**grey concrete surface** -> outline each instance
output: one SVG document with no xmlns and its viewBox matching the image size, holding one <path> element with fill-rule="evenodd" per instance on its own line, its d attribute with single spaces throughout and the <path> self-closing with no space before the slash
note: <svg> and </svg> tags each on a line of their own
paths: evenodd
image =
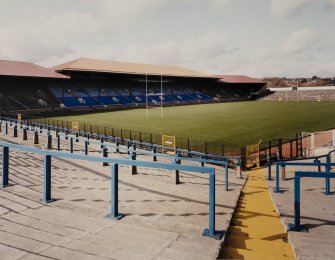
<svg viewBox="0 0 335 260">
<path fill-rule="evenodd" d="M 289 231 L 288 236 L 294 248 L 296 254 L 299 259 L 335 259 L 335 242 L 334 238 L 335 230 L 335 195 L 325 195 L 325 179 L 317 178 L 301 178 L 301 223 L 308 228 L 308 232 L 299 232 Z M 294 171 L 298 170 L 311 171 L 317 171 L 317 167 L 295 166 L 291 166 L 286 168 L 287 176 L 287 181 L 280 181 L 282 193 L 274 193 L 275 183 L 275 179 L 268 182 L 270 188 L 270 192 L 285 228 L 290 223 L 294 223 Z M 335 193 L 335 180 L 331 179 L 331 191 Z M 263 173 L 267 175 L 266 169 Z M 274 172 L 274 167 L 272 167 Z"/>
<path fill-rule="evenodd" d="M 117 222 L 105 217 L 110 211 L 110 167 L 104 167 L 98 163 L 52 158 L 52 197 L 57 200 L 45 205 L 40 202 L 43 188 L 43 161 L 41 156 L 10 150 L 10 182 L 12 186 L 0 189 L 0 259 L 200 259 L 215 259 L 219 254 L 223 241 L 201 236 L 203 228 L 208 227 L 208 199 L 209 195 L 208 176 L 203 174 L 180 172 L 180 185 L 174 185 L 171 180 L 172 171 L 138 168 L 138 175 L 131 175 L 129 167 L 121 166 L 119 170 L 119 211 L 127 216 Z M 235 170 L 230 170 L 230 192 L 225 192 L 224 171 L 222 167 L 216 166 L 216 230 L 227 230 L 244 181 L 238 178 Z M 18 138 L 13 138 L 11 132 L 6 137 L 0 132 L 0 139 L 32 146 L 32 134 L 28 135 L 28 141 L 22 141 L 21 130 Z M 99 147 L 90 146 L 91 154 L 101 156 Z M 109 154 L 110 157 L 125 158 L 126 154 Z M 82 153 L 82 146 L 75 143 L 76 152 Z M 39 147 L 46 147 L 45 139 L 41 137 Z M 68 145 L 66 141 L 62 141 L 62 148 L 67 149 Z M 147 156 L 138 156 L 142 160 L 152 160 Z"/>
</svg>

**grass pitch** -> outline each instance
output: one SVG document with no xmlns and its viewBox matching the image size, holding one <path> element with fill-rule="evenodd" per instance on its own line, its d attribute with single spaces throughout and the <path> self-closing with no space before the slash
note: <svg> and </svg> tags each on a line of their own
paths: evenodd
<svg viewBox="0 0 335 260">
<path fill-rule="evenodd" d="M 162 120 L 160 108 L 153 108 L 149 109 L 147 118 L 145 109 L 138 109 L 110 112 L 104 112 L 58 117 L 52 119 L 71 121 L 80 121 L 81 123 L 133 130 L 159 134 L 176 135 L 174 136 L 189 138 L 192 140 L 213 141 L 234 146 L 257 143 L 261 140 L 265 141 L 282 137 L 289 138 L 295 137 L 295 133 L 304 131 L 309 132 L 318 131 L 328 129 L 335 127 L 335 102 L 274 102 L 254 101 L 250 102 L 223 103 L 180 106 L 163 108 L 164 116 Z"/>
</svg>

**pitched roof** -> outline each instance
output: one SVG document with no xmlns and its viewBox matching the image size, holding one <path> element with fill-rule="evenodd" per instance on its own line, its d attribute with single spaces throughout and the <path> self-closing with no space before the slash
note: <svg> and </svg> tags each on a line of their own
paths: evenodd
<svg viewBox="0 0 335 260">
<path fill-rule="evenodd" d="M 242 75 L 216 75 L 218 76 L 222 79 L 219 80 L 226 83 L 238 83 L 257 84 L 266 84 L 266 82 L 257 79 Z"/>
<path fill-rule="evenodd" d="M 85 71 L 94 72 L 117 73 L 128 74 L 151 75 L 156 75 L 186 77 L 211 78 L 219 78 L 219 77 L 204 73 L 180 67 L 174 66 L 160 65 L 144 64 L 125 62 L 104 60 L 85 58 L 81 58 L 50 68 L 58 72 L 67 71 Z"/>
<path fill-rule="evenodd" d="M 0 76 L 12 76 L 29 77 L 50 78 L 68 78 L 67 76 L 60 74 L 48 69 L 38 65 L 32 63 L 15 61 L 0 60 Z"/>
</svg>

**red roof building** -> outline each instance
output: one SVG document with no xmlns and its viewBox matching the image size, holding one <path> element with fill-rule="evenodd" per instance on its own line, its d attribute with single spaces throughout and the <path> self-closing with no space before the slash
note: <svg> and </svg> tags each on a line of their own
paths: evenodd
<svg viewBox="0 0 335 260">
<path fill-rule="evenodd" d="M 224 82 L 225 83 L 245 84 L 266 84 L 266 82 L 257 79 L 242 75 L 216 75 L 221 77 L 220 81 Z"/>
<path fill-rule="evenodd" d="M 58 73 L 54 71 L 35 64 L 26 62 L 10 61 L 4 60 L 0 60 L 0 76 L 6 76 L 23 77 L 44 78 L 57 78 L 66 79 L 70 77 Z"/>
</svg>

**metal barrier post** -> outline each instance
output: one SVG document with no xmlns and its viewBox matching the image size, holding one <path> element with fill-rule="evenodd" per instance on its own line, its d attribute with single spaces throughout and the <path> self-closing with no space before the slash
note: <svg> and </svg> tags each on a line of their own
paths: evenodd
<svg viewBox="0 0 335 260">
<path fill-rule="evenodd" d="M 276 188 L 274 192 L 277 193 L 281 192 L 280 191 L 279 182 L 279 162 L 277 162 L 276 165 Z"/>
<path fill-rule="evenodd" d="M 17 126 L 16 124 L 13 129 L 13 137 L 18 137 Z"/>
<path fill-rule="evenodd" d="M 203 167 L 205 166 L 205 162 L 202 161 L 201 164 L 202 168 Z M 203 157 L 200 157 L 200 159 L 203 159 Z"/>
<path fill-rule="evenodd" d="M 331 194 L 330 189 L 330 178 L 328 177 L 327 176 L 325 182 L 326 188 L 325 186 L 326 190 L 325 193 L 326 195 L 330 195 Z M 331 163 L 331 159 L 329 154 L 326 158 L 326 162 L 329 163 Z M 330 172 L 331 168 L 330 164 L 329 166 L 328 164 L 326 167 L 326 172 Z"/>
<path fill-rule="evenodd" d="M 268 180 L 272 180 L 271 171 L 271 165 L 272 167 L 271 162 L 271 160 L 269 160 L 268 165 Z"/>
<path fill-rule="evenodd" d="M 131 160 L 136 160 L 136 145 L 134 142 L 133 147 L 133 151 L 131 156 Z M 136 175 L 137 173 L 137 166 L 133 165 L 131 167 L 131 173 L 132 175 Z M 129 150 L 128 151 L 129 153 Z"/>
<path fill-rule="evenodd" d="M 294 181 L 294 210 L 295 214 L 294 215 L 295 227 L 298 228 L 300 227 L 300 178 L 299 176 L 295 176 Z"/>
<path fill-rule="evenodd" d="M 65 133 L 65 140 L 68 140 L 68 130 L 66 128 Z"/>
<path fill-rule="evenodd" d="M 73 153 L 73 139 L 71 136 L 69 145 L 70 153 Z"/>
<path fill-rule="evenodd" d="M 35 131 L 34 134 L 34 144 L 39 144 L 39 140 L 38 131 Z"/>
<path fill-rule="evenodd" d="M 282 165 L 281 170 L 281 179 L 284 181 L 286 181 L 286 166 L 284 165 Z"/>
<path fill-rule="evenodd" d="M 226 163 L 225 166 L 225 185 L 226 191 L 229 191 L 229 188 L 228 177 L 229 179 L 228 174 L 228 163 Z"/>
<path fill-rule="evenodd" d="M 118 139 L 115 140 L 116 144 L 116 153 L 119 153 L 119 144 L 120 144 Z"/>
<path fill-rule="evenodd" d="M 104 148 L 105 147 L 103 143 L 104 143 L 104 137 L 101 137 L 100 140 L 101 146 L 100 144 L 101 148 Z"/>
<path fill-rule="evenodd" d="M 315 159 L 314 162 L 315 164 L 319 164 L 320 162 L 320 160 L 319 159 Z M 318 165 L 318 171 L 321 172 L 321 165 Z M 326 170 L 327 172 L 327 169 Z"/>
<path fill-rule="evenodd" d="M 237 167 L 237 173 L 239 174 L 239 178 L 242 179 L 243 179 L 242 172 L 241 164 L 242 163 L 238 162 Z"/>
<path fill-rule="evenodd" d="M 108 155 L 108 151 L 106 147 L 105 146 L 102 150 L 103 157 L 106 157 L 107 159 Z M 109 164 L 107 162 L 103 162 L 103 166 L 108 166 Z"/>
<path fill-rule="evenodd" d="M 23 129 L 23 139 L 25 142 L 28 138 L 27 137 L 27 129 L 25 126 Z"/>
<path fill-rule="evenodd" d="M 126 141 L 127 145 L 127 154 L 129 155 L 130 154 L 129 150 L 130 146 L 130 142 L 128 140 Z"/>
<path fill-rule="evenodd" d="M 3 188 L 9 186 L 9 176 L 8 178 L 9 172 L 9 147 L 3 146 L 2 164 L 2 182 L 1 187 Z"/>
<path fill-rule="evenodd" d="M 153 154 L 153 161 L 157 161 L 156 150 L 158 149 L 155 147 L 154 146 L 152 150 Z"/>
<path fill-rule="evenodd" d="M 75 135 L 76 137 L 76 142 L 79 142 L 79 133 L 77 131 Z"/>
<path fill-rule="evenodd" d="M 300 218 L 300 176 L 295 176 L 294 179 L 294 224 L 288 224 L 288 230 L 293 231 L 307 231 L 307 229 L 302 226 L 301 227 Z"/>
<path fill-rule="evenodd" d="M 210 173 L 209 179 L 210 183 L 209 182 L 210 187 L 209 196 L 209 227 L 204 229 L 202 235 L 212 237 L 219 240 L 222 239 L 223 235 L 223 232 L 221 231 L 216 231 L 215 228 L 215 171 L 214 173 Z"/>
<path fill-rule="evenodd" d="M 49 155 L 45 155 L 44 162 L 44 191 L 42 201 L 44 203 L 48 203 L 54 200 L 51 197 L 51 156 Z"/>
<path fill-rule="evenodd" d="M 173 183 L 178 184 L 180 184 L 180 179 L 179 170 L 175 170 L 175 175 L 174 173 L 172 177 Z M 175 164 L 181 164 L 181 160 L 179 159 L 178 158 L 178 153 L 177 156 L 175 159 Z"/>
<path fill-rule="evenodd" d="M 89 141 L 86 140 L 85 143 L 85 155 L 88 155 L 88 147 Z"/>
<path fill-rule="evenodd" d="M 5 125 L 5 135 L 8 135 L 8 122 L 6 122 Z"/>
<path fill-rule="evenodd" d="M 52 149 L 52 136 L 53 135 L 49 134 L 47 136 L 47 149 Z"/>
<path fill-rule="evenodd" d="M 108 218 L 116 219 L 118 220 L 125 216 L 123 214 L 119 214 L 118 209 L 118 164 L 114 164 L 114 162 L 111 166 L 111 210 L 110 214 L 107 215 Z"/>
<path fill-rule="evenodd" d="M 60 143 L 60 136 L 61 135 L 57 134 L 57 150 L 60 151 L 61 150 Z"/>
</svg>

